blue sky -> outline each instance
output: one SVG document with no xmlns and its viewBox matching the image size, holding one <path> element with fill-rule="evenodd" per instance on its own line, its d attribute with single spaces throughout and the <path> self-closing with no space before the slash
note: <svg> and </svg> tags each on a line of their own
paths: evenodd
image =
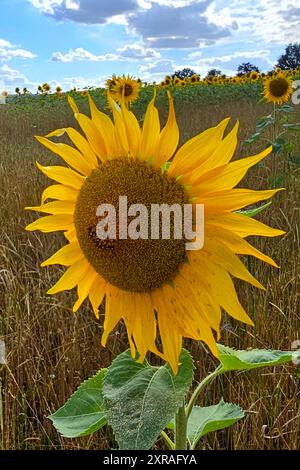
<svg viewBox="0 0 300 470">
<path fill-rule="evenodd" d="M 300 0 L 234 0 L 230 1 L 220 0 L 1 0 L 0 33 L 0 90 L 13 91 L 16 86 L 28 88 L 33 91 L 42 83 L 48 81 L 52 86 L 61 85 L 65 91 L 73 87 L 98 86 L 113 73 L 128 73 L 150 81 L 162 79 L 166 74 L 184 66 L 189 66 L 202 75 L 215 66 L 225 73 L 233 75 L 239 63 L 247 61 L 253 62 L 264 71 L 272 68 L 288 43 L 300 41 Z"/>
</svg>

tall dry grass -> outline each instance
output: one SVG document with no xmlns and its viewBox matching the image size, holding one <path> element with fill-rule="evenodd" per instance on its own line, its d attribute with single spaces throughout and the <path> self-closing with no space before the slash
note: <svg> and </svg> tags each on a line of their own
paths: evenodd
<svg viewBox="0 0 300 470">
<path fill-rule="evenodd" d="M 126 334 L 122 325 L 112 334 L 107 349 L 100 348 L 102 322 L 95 319 L 87 304 L 75 315 L 70 311 L 74 300 L 74 292 L 62 293 L 53 297 L 47 296 L 46 292 L 62 273 L 59 267 L 41 269 L 39 264 L 63 244 L 63 236 L 24 232 L 24 226 L 34 218 L 34 214 L 24 212 L 24 206 L 38 204 L 41 191 L 49 182 L 35 168 L 36 159 L 46 165 L 57 160 L 33 139 L 34 134 L 45 134 L 56 128 L 74 124 L 71 113 L 49 112 L 46 120 L 35 115 L 30 118 L 10 113 L 3 107 L 0 111 L 0 142 L 1 146 L 0 171 L 0 231 L 1 235 L 0 255 L 1 259 L 0 278 L 0 336 L 5 340 L 7 351 L 7 366 L 2 366 L 1 375 L 3 411 L 1 435 L 2 449 L 106 449 L 115 445 L 111 430 L 104 430 L 91 437 L 72 440 L 61 438 L 46 417 L 59 407 L 82 381 L 103 366 L 107 366 L 116 355 L 127 347 Z M 275 196 L 273 204 L 259 217 L 267 223 L 286 230 L 288 234 L 278 239 L 254 239 L 255 246 L 272 256 L 282 268 L 278 271 L 256 260 L 246 260 L 250 269 L 268 289 L 263 293 L 242 283 L 238 284 L 239 295 L 243 304 L 255 321 L 255 328 L 248 328 L 224 316 L 222 328 L 222 342 L 236 348 L 267 348 L 290 349 L 292 341 L 298 338 L 300 325 L 298 280 L 299 272 L 299 207 L 295 204 L 299 193 L 299 171 L 284 161 L 283 156 L 272 157 L 251 171 L 244 184 L 255 189 L 265 188 L 277 181 L 288 189 Z M 201 398 L 203 404 L 217 403 L 222 395 L 225 400 L 238 403 L 247 411 L 246 418 L 230 429 L 215 433 L 205 438 L 200 447 L 219 449 L 298 449 L 300 444 L 299 433 L 300 412 L 295 365 L 243 373 L 233 373 L 214 382 Z M 176 109 L 183 141 L 228 115 L 241 121 L 240 142 L 254 132 L 256 119 L 267 112 L 265 106 L 241 102 L 221 106 L 190 107 Z M 196 381 L 213 369 L 215 361 L 200 344 L 188 342 L 197 366 L 195 377 Z M 246 150 L 240 146 L 236 155 L 246 156 Z M 251 149 L 253 153 L 259 149 L 259 145 Z"/>
</svg>

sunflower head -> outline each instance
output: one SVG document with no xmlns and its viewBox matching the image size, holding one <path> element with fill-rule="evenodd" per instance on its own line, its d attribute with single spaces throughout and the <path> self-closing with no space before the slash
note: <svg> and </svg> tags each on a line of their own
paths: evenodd
<svg viewBox="0 0 300 470">
<path fill-rule="evenodd" d="M 171 77 L 168 75 L 167 75 L 164 80 L 165 86 L 167 86 L 167 87 L 171 85 L 172 85 L 173 81 Z"/>
<path fill-rule="evenodd" d="M 51 89 L 50 85 L 48 83 L 44 83 L 42 86 L 42 90 L 46 93 L 48 93 Z"/>
<path fill-rule="evenodd" d="M 138 98 L 141 86 L 141 82 L 128 75 L 129 76 L 124 75 L 120 77 L 114 77 L 108 88 L 110 94 L 114 101 L 120 104 L 124 98 L 124 102 L 127 106 Z"/>
<path fill-rule="evenodd" d="M 260 76 L 260 74 L 258 72 L 254 71 L 252 71 L 249 76 L 250 80 L 255 81 L 259 80 Z"/>
<path fill-rule="evenodd" d="M 200 76 L 197 74 L 193 74 L 190 78 L 190 83 L 194 84 L 195 83 L 196 83 L 200 81 Z"/>
<path fill-rule="evenodd" d="M 273 76 L 265 79 L 264 84 L 264 96 L 266 100 L 275 104 L 280 104 L 284 103 L 288 101 L 291 95 L 293 90 L 292 83 L 291 79 L 281 72 Z"/>
<path fill-rule="evenodd" d="M 231 316 L 248 324 L 253 324 L 238 300 L 231 275 L 262 288 L 261 284 L 250 274 L 239 259 L 238 254 L 252 255 L 276 266 L 270 258 L 252 247 L 245 239 L 250 235 L 274 236 L 283 233 L 234 211 L 258 201 L 270 198 L 278 190 L 256 191 L 235 188 L 250 167 L 256 164 L 270 153 L 271 147 L 254 156 L 231 162 L 237 143 L 238 124 L 224 136 L 228 118 L 187 142 L 178 149 L 179 133 L 172 97 L 168 92 L 169 112 L 166 125 L 162 129 L 154 95 L 148 106 L 142 127 L 132 112 L 127 108 L 123 92 L 120 106 L 109 97 L 113 121 L 97 108 L 89 95 L 90 117 L 82 114 L 72 98 L 68 98 L 81 132 L 70 127 L 52 132 L 45 137 L 37 137 L 39 142 L 62 158 L 67 166 L 38 166 L 43 173 L 57 182 L 43 191 L 41 205 L 27 209 L 49 214 L 26 226 L 29 231 L 64 232 L 67 243 L 41 265 L 61 264 L 68 269 L 47 293 L 52 294 L 76 288 L 78 298 L 72 310 L 76 311 L 88 297 L 97 318 L 100 305 L 105 302 L 104 332 L 101 343 L 105 345 L 109 334 L 121 320 L 125 323 L 132 355 L 139 353 L 139 361 L 143 361 L 148 350 L 169 362 L 176 374 L 183 337 L 204 341 L 210 348 L 213 354 L 218 355 L 216 340 L 220 335 L 221 308 L 227 311 Z M 132 209 L 137 204 L 142 205 L 146 212 L 146 222 L 152 214 L 152 207 L 177 207 L 181 214 L 187 204 L 192 204 L 193 223 L 198 204 L 205 205 L 204 232 L 205 236 L 203 249 L 188 251 L 186 243 L 187 235 L 174 236 L 178 220 L 171 213 L 169 219 L 170 237 L 163 237 L 160 218 L 155 236 L 141 229 L 141 220 Z M 109 210 L 114 217 L 112 236 L 99 237 L 97 229 L 99 223 L 106 225 Z M 73 145 L 52 142 L 49 137 L 60 136 L 65 132 Z M 127 236 L 132 223 L 136 228 L 134 237 Z M 126 218 L 120 209 L 126 198 Z M 97 212 L 104 204 L 105 212 Z"/>
</svg>

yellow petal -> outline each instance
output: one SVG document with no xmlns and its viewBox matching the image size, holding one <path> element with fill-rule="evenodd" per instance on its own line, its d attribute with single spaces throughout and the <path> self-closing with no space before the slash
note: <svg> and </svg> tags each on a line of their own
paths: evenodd
<svg viewBox="0 0 300 470">
<path fill-rule="evenodd" d="M 178 332 L 174 326 L 172 322 L 172 314 L 165 305 L 162 298 L 161 300 L 160 298 L 157 310 L 158 326 L 164 354 L 164 358 L 170 365 L 175 376 L 178 372 L 179 361 L 179 357 L 182 347 L 182 336 Z"/>
<path fill-rule="evenodd" d="M 68 96 L 68 102 L 74 114 L 79 113 L 79 110 L 76 104 L 74 99 L 69 95 Z"/>
<path fill-rule="evenodd" d="M 252 321 L 243 308 L 238 299 L 233 282 L 232 281 L 229 274 L 223 269 L 205 261 L 202 268 L 206 270 L 206 274 L 207 278 L 215 288 L 215 295 L 220 304 L 224 309 L 230 315 L 234 318 L 246 324 L 253 325 Z"/>
<path fill-rule="evenodd" d="M 219 141 L 218 145 L 217 145 L 212 153 L 206 160 L 202 161 L 199 167 L 195 171 L 193 175 L 194 180 L 196 183 L 197 178 L 201 177 L 205 173 L 217 167 L 227 164 L 231 160 L 233 156 L 238 142 L 237 135 L 239 126 L 239 122 L 237 121 L 232 130 L 226 135 L 224 139 Z"/>
<path fill-rule="evenodd" d="M 270 227 L 261 222 L 257 220 L 242 214 L 236 213 L 227 213 L 223 215 L 213 215 L 206 217 L 206 224 L 216 226 L 223 227 L 228 230 L 232 231 L 241 237 L 245 237 L 253 235 L 272 237 L 282 235 L 286 232 L 281 230 Z"/>
<path fill-rule="evenodd" d="M 75 303 L 73 307 L 73 312 L 76 313 L 84 301 L 88 296 L 92 285 L 97 276 L 97 274 L 92 266 L 90 266 L 84 277 L 79 281 L 77 288 L 78 299 Z"/>
<path fill-rule="evenodd" d="M 263 159 L 272 151 L 272 147 L 269 147 L 259 154 L 254 156 L 241 159 L 228 164 L 228 165 L 222 167 L 222 169 L 217 175 L 213 175 L 210 177 L 209 173 L 203 176 L 203 180 L 199 183 L 191 188 L 191 194 L 195 195 L 200 194 L 212 193 L 218 191 L 230 190 L 238 184 L 244 177 L 249 169 Z"/>
<path fill-rule="evenodd" d="M 91 172 L 93 168 L 89 164 L 88 162 L 79 151 L 72 147 L 68 145 L 61 143 L 56 143 L 52 142 L 44 137 L 36 136 L 36 139 L 43 145 L 54 153 L 58 155 L 69 165 L 77 171 L 87 177 Z"/>
<path fill-rule="evenodd" d="M 237 210 L 262 200 L 270 199 L 271 197 L 279 191 L 283 190 L 283 188 L 278 188 L 280 189 L 268 190 L 256 191 L 244 189 L 234 189 L 226 191 L 222 191 L 214 193 L 207 195 L 201 196 L 197 198 L 196 203 L 200 203 L 204 204 L 206 211 L 213 212 L 232 211 Z"/>
<path fill-rule="evenodd" d="M 101 345 L 105 346 L 109 335 L 115 327 L 122 317 L 122 305 L 121 300 L 122 294 L 120 290 L 114 295 L 108 294 L 107 293 L 106 298 L 105 312 L 104 327 L 103 325 L 104 331 L 101 340 Z"/>
<path fill-rule="evenodd" d="M 41 263 L 41 267 L 57 264 L 65 266 L 71 266 L 75 262 L 84 257 L 82 252 L 77 241 L 64 246 L 54 254 L 45 261 Z"/>
<path fill-rule="evenodd" d="M 272 259 L 249 244 L 246 240 L 235 234 L 223 228 L 217 227 L 206 227 L 206 234 L 209 235 L 211 234 L 213 238 L 216 238 L 222 242 L 231 249 L 234 253 L 239 254 L 251 255 L 275 267 L 279 267 Z"/>
<path fill-rule="evenodd" d="M 38 230 L 45 233 L 57 231 L 63 231 L 67 230 L 73 226 L 74 222 L 73 215 L 68 215 L 70 214 L 64 215 L 61 214 L 57 215 L 52 215 L 40 218 L 27 226 L 26 229 L 28 231 L 33 231 Z"/>
<path fill-rule="evenodd" d="M 57 184 L 59 185 L 52 185 L 48 187 L 43 191 L 41 199 L 41 205 L 43 205 L 47 199 L 56 199 L 61 200 L 76 201 L 77 198 L 79 193 L 78 190 L 61 184 Z"/>
<path fill-rule="evenodd" d="M 122 103 L 121 108 L 126 132 L 130 155 L 134 158 L 137 158 L 139 150 L 141 143 L 141 132 L 139 124 L 134 114 L 130 111 L 128 109 L 124 103 Z"/>
<path fill-rule="evenodd" d="M 116 157 L 117 148 L 115 140 L 114 126 L 110 118 L 105 114 L 99 111 L 90 95 L 88 95 L 89 102 L 92 120 L 95 126 L 102 136 L 103 141 L 106 147 L 106 155 L 110 158 Z"/>
<path fill-rule="evenodd" d="M 148 351 L 160 354 L 155 345 L 156 333 L 156 323 L 152 303 L 149 294 L 137 293 L 133 295 L 130 293 L 126 294 L 131 304 L 130 308 L 125 308 L 125 312 L 123 315 L 126 325 L 129 324 L 136 347 L 140 355 L 139 362 L 143 362 Z"/>
<path fill-rule="evenodd" d="M 54 136 L 58 137 L 63 135 L 66 133 L 70 139 L 73 143 L 77 147 L 79 151 L 85 158 L 89 164 L 91 168 L 98 168 L 98 160 L 90 145 L 86 139 L 76 130 L 73 128 L 69 127 L 67 128 L 59 129 L 48 134 L 46 137 L 50 137 Z"/>
<path fill-rule="evenodd" d="M 69 290 L 75 287 L 84 277 L 88 271 L 90 266 L 86 259 L 82 258 L 71 265 L 58 281 L 52 288 L 48 290 L 47 294 L 55 294 L 62 291 Z"/>
<path fill-rule="evenodd" d="M 108 92 L 108 100 L 113 113 L 114 122 L 115 128 L 115 138 L 118 146 L 117 153 L 116 157 L 125 157 L 129 155 L 130 149 L 125 124 L 122 113 L 120 108 L 111 97 Z"/>
<path fill-rule="evenodd" d="M 229 117 L 220 122 L 218 126 L 208 129 L 186 142 L 177 152 L 167 172 L 172 176 L 178 176 L 192 171 L 211 156 L 215 149 L 219 144 L 222 139 L 224 132 L 229 120 Z"/>
<path fill-rule="evenodd" d="M 140 153 L 140 158 L 143 160 L 148 160 L 152 158 L 155 160 L 155 152 L 157 148 L 159 140 L 160 134 L 160 127 L 159 114 L 157 109 L 155 106 L 156 91 L 154 91 L 154 96 L 147 108 L 144 120 L 143 127 L 141 144 Z"/>
<path fill-rule="evenodd" d="M 75 115 L 75 117 L 84 133 L 91 147 L 100 160 L 103 162 L 107 159 L 107 152 L 104 139 L 92 120 L 87 116 L 83 114 L 79 113 Z"/>
<path fill-rule="evenodd" d="M 221 242 L 216 240 L 213 237 L 207 236 L 205 238 L 205 243 L 203 252 L 208 254 L 208 260 L 213 263 L 227 270 L 232 275 L 251 284 L 260 289 L 264 289 L 264 287 L 252 276 L 244 265 L 238 257 L 225 245 Z M 201 267 L 201 263 L 203 258 L 203 253 L 194 252 L 190 254 L 189 259 L 192 259 L 198 267 Z"/>
<path fill-rule="evenodd" d="M 45 167 L 41 165 L 37 162 L 37 166 L 45 175 L 54 180 L 62 184 L 80 190 L 85 180 L 85 178 L 73 170 L 69 168 L 58 166 L 51 166 Z"/>
<path fill-rule="evenodd" d="M 93 310 L 94 313 L 97 319 L 99 318 L 99 308 L 104 298 L 106 292 L 105 289 L 106 282 L 102 279 L 101 279 L 99 275 L 97 275 L 93 282 L 93 283 L 90 288 L 89 295 L 89 299 L 91 303 Z"/>
<path fill-rule="evenodd" d="M 73 223 L 73 227 L 72 225 L 66 232 L 64 232 L 65 239 L 66 238 L 70 243 L 74 241 L 78 241 L 77 239 L 77 235 L 76 230 L 74 225 Z"/>
<path fill-rule="evenodd" d="M 154 164 L 156 167 L 160 167 L 172 157 L 175 152 L 178 145 L 179 139 L 179 129 L 177 124 L 173 101 L 172 95 L 168 91 L 169 109 L 169 113 L 167 122 L 165 126 L 162 130 L 160 134 L 159 141 L 157 147 L 155 151 L 155 157 Z"/>
<path fill-rule="evenodd" d="M 55 202 L 51 202 L 44 204 L 40 206 L 27 207 L 24 209 L 40 212 L 42 212 L 55 215 L 56 214 L 74 214 L 75 206 L 75 201 L 53 201 Z"/>
</svg>

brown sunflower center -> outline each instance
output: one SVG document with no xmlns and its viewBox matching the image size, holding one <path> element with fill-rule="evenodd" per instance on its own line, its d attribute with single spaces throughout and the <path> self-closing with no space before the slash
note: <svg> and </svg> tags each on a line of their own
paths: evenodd
<svg viewBox="0 0 300 470">
<path fill-rule="evenodd" d="M 176 273 L 180 264 L 185 260 L 185 239 L 174 239 L 174 213 L 170 212 L 170 239 L 162 238 L 161 216 L 159 224 L 159 239 L 151 239 L 151 228 L 150 217 L 152 204 L 166 204 L 170 206 L 178 203 L 183 210 L 183 205 L 189 202 L 182 186 L 173 178 L 144 162 L 125 159 L 114 159 L 103 164 L 88 177 L 81 189 L 76 203 L 75 214 L 75 224 L 78 240 L 83 253 L 94 268 L 105 280 L 121 289 L 136 292 L 145 292 L 171 281 Z M 132 204 L 143 204 L 147 209 L 149 215 L 148 224 L 149 229 L 148 238 L 142 238 L 134 239 L 129 236 L 125 239 L 119 234 L 120 222 L 119 217 L 120 201 L 119 196 L 126 196 L 128 210 Z M 97 236 L 97 225 L 100 219 L 96 214 L 97 208 L 103 204 L 111 204 L 115 209 L 115 237 L 104 239 Z M 127 226 L 138 216 L 128 216 Z"/>
<path fill-rule="evenodd" d="M 133 89 L 132 85 L 128 84 L 125 84 L 124 87 L 124 96 L 126 97 L 131 96 L 132 92 L 133 94 Z"/>
<path fill-rule="evenodd" d="M 283 77 L 279 77 L 271 80 L 269 84 L 269 89 L 271 94 L 275 97 L 281 97 L 285 95 L 288 90 L 289 86 L 289 82 Z"/>
</svg>

